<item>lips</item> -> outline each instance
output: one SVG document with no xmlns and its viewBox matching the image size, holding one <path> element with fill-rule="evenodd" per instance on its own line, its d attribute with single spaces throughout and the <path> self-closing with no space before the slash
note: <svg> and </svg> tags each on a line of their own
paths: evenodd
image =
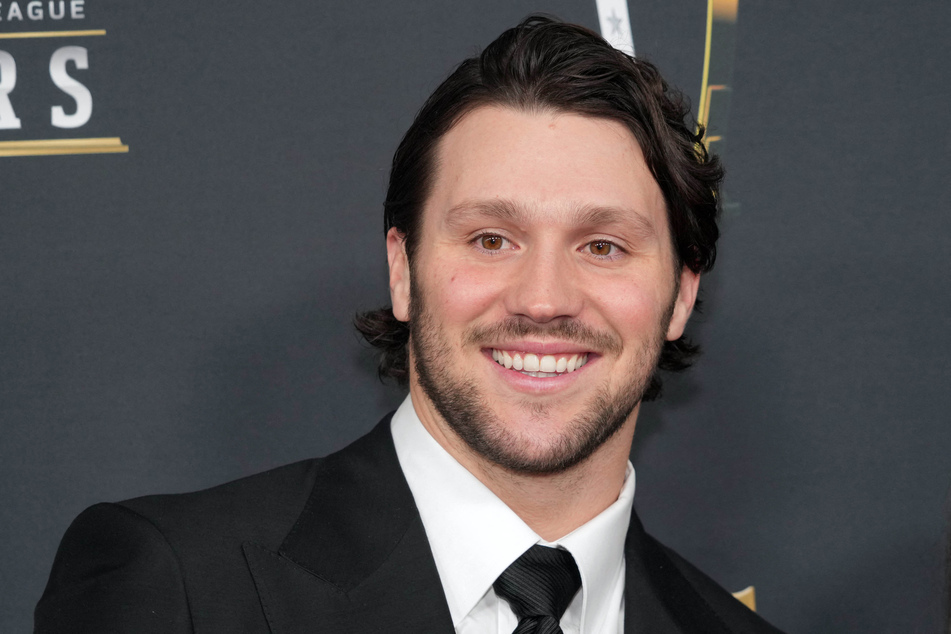
<svg viewBox="0 0 951 634">
<path fill-rule="evenodd" d="M 519 351 L 504 350 L 492 348 L 492 357 L 498 364 L 508 369 L 514 370 L 533 377 L 554 377 L 577 370 L 588 361 L 588 353 L 547 354 L 541 355 Z"/>
</svg>

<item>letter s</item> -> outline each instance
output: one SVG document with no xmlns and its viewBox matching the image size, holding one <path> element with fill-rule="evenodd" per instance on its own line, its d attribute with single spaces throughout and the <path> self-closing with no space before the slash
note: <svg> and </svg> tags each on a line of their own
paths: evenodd
<svg viewBox="0 0 951 634">
<path fill-rule="evenodd" d="M 16 82 L 16 66 L 14 58 L 8 53 L 4 51 L 0 51 L 0 129 L 21 129 L 21 121 L 16 116 L 9 98 L 9 94 L 14 89 Z"/>
<path fill-rule="evenodd" d="M 55 85 L 69 95 L 76 101 L 77 106 L 75 114 L 67 115 L 62 106 L 55 106 L 51 108 L 51 121 L 53 126 L 60 128 L 77 128 L 87 123 L 91 116 L 93 103 L 90 91 L 83 85 L 68 75 L 66 71 L 66 65 L 68 61 L 73 61 L 77 69 L 84 70 L 88 68 L 87 48 L 75 46 L 67 46 L 54 51 L 50 61 L 50 75 Z"/>
</svg>

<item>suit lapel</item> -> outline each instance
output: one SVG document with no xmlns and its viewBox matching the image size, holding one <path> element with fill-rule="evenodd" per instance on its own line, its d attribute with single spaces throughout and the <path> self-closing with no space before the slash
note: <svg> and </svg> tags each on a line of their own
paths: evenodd
<svg viewBox="0 0 951 634">
<path fill-rule="evenodd" d="M 674 632 L 686 634 L 728 634 L 729 630 L 707 603 L 679 571 L 666 553 L 664 547 L 646 533 L 636 514 L 632 511 L 625 548 L 626 573 L 625 600 L 625 634 L 640 634 L 658 632 Z"/>
<path fill-rule="evenodd" d="M 387 417 L 369 434 L 343 450 L 320 461 L 315 486 L 302 514 L 276 554 L 255 544 L 244 544 L 245 555 L 252 573 L 272 632 L 452 632 L 452 622 L 433 558 L 415 503 L 398 463 Z"/>
<path fill-rule="evenodd" d="M 272 633 L 317 632 L 452 632 L 451 618 L 425 532 L 393 447 L 388 416 L 369 434 L 343 450 L 319 461 L 315 486 L 301 516 L 276 553 L 256 544 L 244 544 L 244 553 L 255 582 Z M 676 567 L 662 546 L 647 534 L 633 511 L 626 540 L 625 634 L 676 632 L 684 634 L 725 634 L 730 631 Z"/>
</svg>

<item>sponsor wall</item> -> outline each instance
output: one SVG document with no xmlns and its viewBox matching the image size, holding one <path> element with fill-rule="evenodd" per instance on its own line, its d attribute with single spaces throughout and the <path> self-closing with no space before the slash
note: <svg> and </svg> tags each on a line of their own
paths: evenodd
<svg viewBox="0 0 951 634">
<path fill-rule="evenodd" d="M 414 2 L 134 2 L 114 0 L 1 1 L 0 8 L 0 556 L 0 631 L 27 631 L 62 532 L 77 513 L 96 501 L 199 488 L 339 448 L 372 426 L 402 395 L 375 379 L 374 359 L 349 326 L 354 312 L 387 301 L 381 206 L 391 154 L 418 107 L 452 67 L 531 11 L 546 11 L 591 27 L 656 62 L 696 105 L 729 169 L 720 260 L 704 284 L 705 311 L 690 326 L 707 352 L 693 372 L 668 380 L 665 398 L 644 408 L 633 457 L 638 476 L 637 508 L 648 529 L 732 590 L 755 584 L 760 613 L 788 632 L 934 632 L 941 622 L 951 474 L 949 282 L 951 138 L 948 125 L 951 4 L 943 0 L 902 3 L 872 0 L 851 7 L 814 0 L 762 3 L 695 0 Z"/>
</svg>

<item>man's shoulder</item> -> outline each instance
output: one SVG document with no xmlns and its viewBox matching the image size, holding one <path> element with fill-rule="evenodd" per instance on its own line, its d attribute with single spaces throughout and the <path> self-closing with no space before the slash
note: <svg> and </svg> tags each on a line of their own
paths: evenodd
<svg viewBox="0 0 951 634">
<path fill-rule="evenodd" d="M 673 565 L 680 575 L 701 598 L 706 605 L 729 632 L 741 632 L 753 634 L 781 634 L 783 633 L 737 599 L 717 582 L 672 549 L 662 544 L 652 537 L 648 537 Z"/>
<path fill-rule="evenodd" d="M 245 624 L 260 622 L 261 617 L 243 555 L 243 544 L 253 543 L 277 550 L 305 506 L 319 460 L 296 463 L 195 493 L 147 496 L 120 502 L 96 504 L 86 509 L 73 521 L 60 543 L 45 591 L 35 610 L 36 632 L 110 631 L 189 632 L 197 620 L 236 624 L 232 631 L 243 631 Z M 218 600 L 222 597 L 242 597 L 238 600 Z"/>
<path fill-rule="evenodd" d="M 110 506 L 112 511 L 130 513 L 151 524 L 170 541 L 202 541 L 206 538 L 217 541 L 248 541 L 277 546 L 291 528 L 307 502 L 314 485 L 323 458 L 317 458 L 296 462 L 235 480 L 206 489 L 187 493 L 150 495 L 93 507 L 86 512 L 105 512 Z"/>
<path fill-rule="evenodd" d="M 307 530 L 316 523 L 335 525 L 336 506 L 327 503 L 327 489 L 348 502 L 365 498 L 353 474 L 379 470 L 379 454 L 386 454 L 389 431 L 386 418 L 374 431 L 330 456 L 297 462 L 192 493 L 147 496 L 89 507 L 74 520 L 61 541 L 44 594 L 36 608 L 36 631 L 190 631 L 193 623 L 219 631 L 256 631 L 265 629 L 255 583 L 249 573 L 248 552 L 299 556 L 293 537 L 299 534 L 315 535 Z M 334 542 L 320 539 L 312 548 L 321 553 Z M 372 476 L 363 476 L 371 485 L 374 481 Z"/>
<path fill-rule="evenodd" d="M 249 542 L 276 551 L 303 515 L 322 514 L 321 509 L 309 508 L 326 500 L 328 491 L 349 500 L 387 474 L 378 474 L 380 465 L 386 462 L 382 455 L 392 450 L 387 415 L 372 431 L 340 450 L 323 457 L 300 461 L 194 492 L 152 495 L 90 506 L 78 516 L 71 528 L 85 527 L 94 531 L 122 525 L 137 525 L 143 532 L 152 534 L 181 554 L 191 551 L 202 557 L 212 556 L 215 550 Z"/>
</svg>

